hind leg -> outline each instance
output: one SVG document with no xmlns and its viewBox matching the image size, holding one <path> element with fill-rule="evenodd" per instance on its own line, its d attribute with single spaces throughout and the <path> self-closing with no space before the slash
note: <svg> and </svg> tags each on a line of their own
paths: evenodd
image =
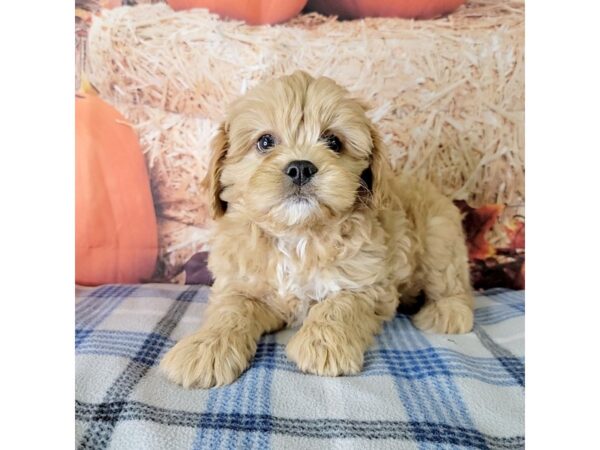
<svg viewBox="0 0 600 450">
<path fill-rule="evenodd" d="M 422 264 L 424 287 L 426 298 L 425 303 L 421 310 L 412 317 L 413 324 L 419 329 L 436 333 L 460 334 L 470 332 L 473 326 L 473 311 L 474 301 L 470 283 L 467 250 L 458 213 L 448 209 L 446 214 L 433 217 L 428 220 L 424 254 Z"/>
</svg>

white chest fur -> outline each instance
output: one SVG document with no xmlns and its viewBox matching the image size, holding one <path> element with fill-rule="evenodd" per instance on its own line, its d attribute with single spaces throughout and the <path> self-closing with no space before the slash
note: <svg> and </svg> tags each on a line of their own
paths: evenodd
<svg viewBox="0 0 600 450">
<path fill-rule="evenodd" d="M 319 302 L 344 289 L 356 289 L 360 287 L 359 283 L 345 275 L 338 265 L 333 261 L 328 264 L 309 262 L 307 258 L 307 247 L 312 244 L 305 237 L 299 238 L 281 239 L 277 240 L 277 248 L 280 252 L 276 270 L 277 290 L 280 297 L 284 298 L 293 295 L 299 302 L 295 319 L 296 323 L 302 321 L 306 315 L 311 304 L 315 302 Z"/>
</svg>

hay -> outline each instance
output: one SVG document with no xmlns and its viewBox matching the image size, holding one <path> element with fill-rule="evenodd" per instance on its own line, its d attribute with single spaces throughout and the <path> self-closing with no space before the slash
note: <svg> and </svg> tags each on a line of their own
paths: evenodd
<svg viewBox="0 0 600 450">
<path fill-rule="evenodd" d="M 139 136 L 141 146 L 145 153 L 151 181 L 154 201 L 158 215 L 167 218 L 191 225 L 205 225 L 208 214 L 204 194 L 198 184 L 207 170 L 208 154 L 207 141 L 216 130 L 217 126 L 215 122 L 196 115 L 188 115 L 172 113 L 150 107 L 116 103 L 117 108 L 133 125 Z"/>
<path fill-rule="evenodd" d="M 209 229 L 186 225 L 177 221 L 170 220 L 159 217 L 158 221 L 159 239 L 159 245 L 158 266 L 153 281 L 161 282 L 170 281 L 180 273 L 185 263 L 197 252 L 207 250 L 208 232 Z"/>
<path fill-rule="evenodd" d="M 89 32 L 86 65 L 89 78 L 105 99 L 114 104 L 137 128 L 149 166 L 160 216 L 198 227 L 205 223 L 205 199 L 197 184 L 204 174 L 209 151 L 208 143 L 230 101 L 264 79 L 299 69 L 331 77 L 371 104 L 370 117 L 375 121 L 389 146 L 390 160 L 396 169 L 430 179 L 453 199 L 463 199 L 474 205 L 495 202 L 516 205 L 518 211 L 524 203 L 524 88 L 523 1 L 474 0 L 443 20 L 417 21 L 398 19 L 373 19 L 342 21 L 314 14 L 302 15 L 284 25 L 254 27 L 235 21 L 223 21 L 203 10 L 174 13 L 166 4 L 117 8 L 96 17 Z"/>
</svg>

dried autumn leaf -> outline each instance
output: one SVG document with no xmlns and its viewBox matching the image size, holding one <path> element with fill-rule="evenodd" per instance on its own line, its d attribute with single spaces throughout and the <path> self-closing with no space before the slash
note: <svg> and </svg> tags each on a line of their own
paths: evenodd
<svg viewBox="0 0 600 450">
<path fill-rule="evenodd" d="M 493 256 L 484 260 L 474 260 L 470 262 L 471 280 L 474 288 L 478 290 L 484 290 L 498 287 L 521 290 L 525 288 L 524 254 L 520 254 L 506 262 L 499 262 Z"/>
<path fill-rule="evenodd" d="M 184 265 L 185 275 L 185 284 L 193 284 L 212 285 L 213 281 L 212 275 L 207 265 L 208 261 L 208 252 L 200 252 L 193 255 Z"/>
<path fill-rule="evenodd" d="M 486 235 L 492 228 L 497 221 L 505 206 L 501 204 L 487 204 L 477 208 L 473 208 L 464 201 L 460 200 L 454 202 L 463 214 L 463 228 L 465 232 L 470 260 L 483 260 L 495 254 L 495 248 L 489 242 Z"/>
<path fill-rule="evenodd" d="M 514 249 L 525 249 L 525 224 L 524 220 L 519 217 L 513 219 L 512 223 L 506 226 L 505 227 L 506 236 L 508 237 L 509 241 L 509 248 Z"/>
<path fill-rule="evenodd" d="M 516 278 L 515 287 L 517 289 L 525 289 L 525 267 L 524 258 L 519 273 Z"/>
</svg>

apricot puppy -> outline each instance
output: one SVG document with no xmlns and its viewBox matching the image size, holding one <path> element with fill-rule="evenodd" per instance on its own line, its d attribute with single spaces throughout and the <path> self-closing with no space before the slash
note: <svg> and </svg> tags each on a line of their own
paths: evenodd
<svg viewBox="0 0 600 450">
<path fill-rule="evenodd" d="M 417 328 L 436 333 L 466 333 L 473 328 L 473 303 L 460 212 L 428 183 L 394 175 L 386 159 L 384 146 L 361 103 L 330 79 L 298 72 L 257 86 L 233 104 L 213 143 L 213 152 L 206 185 L 215 226 L 208 265 L 215 278 L 204 323 L 198 332 L 180 341 L 165 355 L 160 367 L 169 379 L 186 387 L 206 388 L 231 383 L 249 366 L 261 335 L 287 326 L 302 325 L 287 346 L 287 354 L 303 372 L 329 376 L 360 372 L 364 354 L 385 321 L 393 318 L 400 302 L 409 302 L 422 290 L 426 296 L 425 304 L 412 320 Z"/>
</svg>

